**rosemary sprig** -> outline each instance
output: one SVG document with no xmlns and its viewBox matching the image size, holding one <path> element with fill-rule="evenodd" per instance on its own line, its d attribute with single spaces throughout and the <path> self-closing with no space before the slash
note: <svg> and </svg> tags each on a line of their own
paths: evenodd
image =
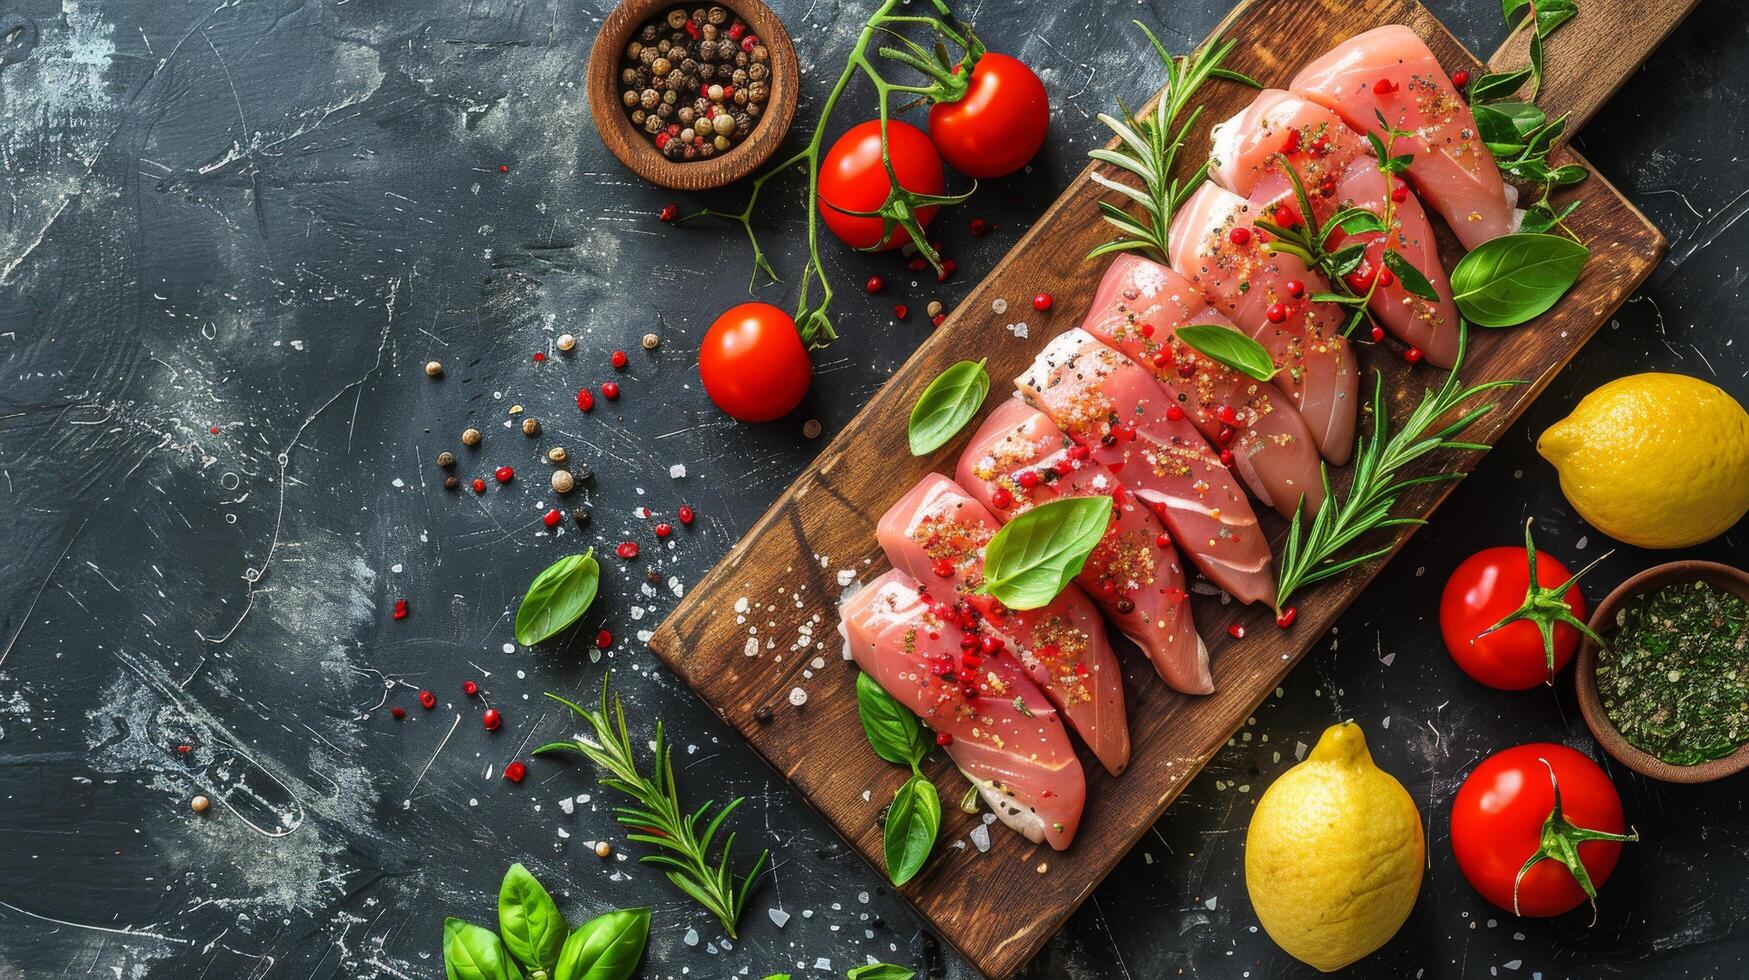
<svg viewBox="0 0 1749 980">
<path fill-rule="evenodd" d="M 608 684 L 604 676 L 599 710 L 592 712 L 554 693 L 546 695 L 568 707 L 594 730 L 594 740 L 579 739 L 550 743 L 534 750 L 534 754 L 575 750 L 613 775 L 600 781 L 602 785 L 631 797 L 638 804 L 615 807 L 616 820 L 633 831 L 626 838 L 660 848 L 667 853 L 645 854 L 639 861 L 661 866 L 675 885 L 718 918 L 729 938 L 736 938 L 736 925 L 770 853 L 763 851 L 748 874 L 738 881 L 729 864 L 735 835 L 731 831 L 721 844 L 720 857 L 713 861 L 711 855 L 719 830 L 745 798 L 737 797 L 713 813 L 711 800 L 689 814 L 681 806 L 662 722 L 657 721 L 654 740 L 656 771 L 647 777 L 638 769 L 622 704 L 616 695 L 610 699 Z"/>
<path fill-rule="evenodd" d="M 1327 465 L 1322 470 L 1326 501 L 1308 524 L 1302 521 L 1303 508 L 1296 512 L 1280 551 L 1277 608 L 1284 608 L 1289 598 L 1302 588 L 1389 553 L 1389 543 L 1346 558 L 1338 555 L 1353 542 L 1371 531 L 1426 523 L 1419 518 L 1395 517 L 1391 513 L 1402 493 L 1416 486 L 1462 479 L 1462 472 L 1443 472 L 1404 478 L 1400 472 L 1412 462 L 1434 451 L 1487 451 L 1487 444 L 1460 441 L 1454 437 L 1496 407 L 1496 403 L 1475 406 L 1436 431 L 1433 427 L 1463 403 L 1486 391 L 1522 384 L 1523 380 L 1505 379 L 1465 387 L 1458 378 L 1467 346 L 1467 324 L 1460 322 L 1460 343 L 1456 362 L 1437 391 L 1424 390 L 1421 401 L 1396 433 L 1391 432 L 1380 375 L 1375 372 L 1372 430 L 1357 440 L 1352 480 L 1345 497 L 1338 499 L 1330 484 Z"/>
<path fill-rule="evenodd" d="M 1168 236 L 1174 212 L 1207 177 L 1206 163 L 1184 182 L 1173 176 L 1178 154 L 1202 114 L 1202 106 L 1195 107 L 1181 124 L 1177 121 L 1199 89 L 1211 78 L 1221 78 L 1260 88 L 1260 82 L 1219 66 L 1236 44 L 1236 40 L 1220 41 L 1199 52 L 1175 58 L 1143 23 L 1135 21 L 1154 47 L 1167 72 L 1166 84 L 1151 112 L 1138 115 L 1119 100 L 1120 117 L 1102 113 L 1097 117 L 1120 139 L 1120 148 L 1096 148 L 1087 155 L 1141 178 L 1141 188 L 1094 171 L 1091 180 L 1140 204 L 1142 211 L 1138 217 L 1107 201 L 1098 202 L 1102 217 L 1122 235 L 1091 250 L 1087 260 L 1118 252 L 1142 250 L 1161 263 L 1168 262 Z"/>
</svg>

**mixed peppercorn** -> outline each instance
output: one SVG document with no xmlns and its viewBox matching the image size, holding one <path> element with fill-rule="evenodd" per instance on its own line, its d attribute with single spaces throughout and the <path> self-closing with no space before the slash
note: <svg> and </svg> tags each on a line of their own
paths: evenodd
<svg viewBox="0 0 1749 980">
<path fill-rule="evenodd" d="M 768 48 L 744 21 L 722 6 L 687 9 L 677 7 L 641 26 L 625 49 L 619 77 L 622 102 L 633 124 L 650 137 L 663 156 L 676 161 L 706 159 L 727 151 L 749 136 L 765 109 L 771 90 L 771 56 Z"/>
</svg>

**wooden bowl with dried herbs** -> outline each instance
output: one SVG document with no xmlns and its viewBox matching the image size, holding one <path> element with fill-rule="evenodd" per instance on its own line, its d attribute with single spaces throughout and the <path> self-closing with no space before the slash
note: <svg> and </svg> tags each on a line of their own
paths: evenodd
<svg viewBox="0 0 1749 980">
<path fill-rule="evenodd" d="M 1588 625 L 1606 640 L 1604 648 L 1586 638 L 1578 653 L 1575 680 L 1581 710 L 1596 739 L 1612 757 L 1643 775 L 1668 782 L 1695 783 L 1717 779 L 1749 768 L 1749 573 L 1720 563 L 1681 561 L 1652 567 L 1625 581 L 1598 606 Z"/>
<path fill-rule="evenodd" d="M 625 0 L 607 17 L 593 45 L 587 71 L 587 92 L 591 116 L 605 144 L 628 168 L 652 183 L 679 190 L 700 190 L 723 186 L 750 174 L 767 160 L 782 141 L 793 117 L 799 90 L 797 59 L 792 41 L 777 16 L 760 0 L 699 4 L 669 0 Z"/>
</svg>

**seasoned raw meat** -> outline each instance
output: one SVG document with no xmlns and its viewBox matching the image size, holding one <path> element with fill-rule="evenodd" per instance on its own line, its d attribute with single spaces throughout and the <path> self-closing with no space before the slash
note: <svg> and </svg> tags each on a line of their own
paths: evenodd
<svg viewBox="0 0 1749 980">
<path fill-rule="evenodd" d="M 1382 216 L 1389 202 L 1392 218 L 1389 246 L 1427 279 L 1440 299 L 1433 303 L 1408 291 L 1393 274 L 1375 288 L 1368 309 L 1392 334 L 1420 350 L 1431 365 L 1450 368 L 1457 354 L 1458 316 L 1432 229 L 1419 200 L 1400 178 L 1383 174 L 1368 142 L 1324 106 L 1283 90 L 1266 90 L 1244 110 L 1215 128 L 1210 175 L 1219 185 L 1247 199 L 1254 214 L 1268 214 L 1279 204 L 1297 205 L 1293 185 L 1281 162 L 1285 158 L 1298 176 L 1320 223 L 1342 208 L 1359 207 Z M 1332 250 L 1356 240 L 1370 242 L 1365 261 L 1355 274 L 1363 280 L 1378 273 L 1387 245 L 1385 232 L 1367 232 L 1344 241 L 1339 231 L 1328 243 Z"/>
<path fill-rule="evenodd" d="M 935 731 L 952 761 L 974 784 L 999 819 L 1035 843 L 1046 842 L 1059 851 L 1067 847 L 1076 832 L 1086 795 L 1085 775 L 1054 707 L 1011 659 L 990 658 L 972 670 L 960 663 L 965 634 L 951 603 L 931 600 L 914 579 L 893 569 L 852 594 L 841 606 L 841 628 L 853 658 L 880 686 Z"/>
<path fill-rule="evenodd" d="M 1135 255 L 1121 255 L 1110 265 L 1081 328 L 1106 346 L 1115 347 L 1149 370 L 1179 409 L 1233 466 L 1258 498 L 1289 519 L 1304 500 L 1308 516 L 1321 507 L 1323 495 L 1318 449 L 1299 413 L 1273 384 L 1259 381 L 1200 354 L 1177 337 L 1179 327 L 1196 324 L 1238 330 L 1206 304 L 1195 287 L 1171 269 Z"/>
<path fill-rule="evenodd" d="M 1268 545 L 1248 501 L 1231 474 L 1187 418 L 1170 417 L 1171 400 L 1143 367 L 1082 331 L 1073 331 L 1048 347 L 1016 382 L 1024 401 L 1048 415 L 1075 443 L 1088 447 L 1089 463 L 1106 467 L 1123 480 L 1130 493 L 1149 506 L 1168 528 L 1176 545 L 1208 578 L 1243 602 L 1273 601 L 1275 582 Z"/>
<path fill-rule="evenodd" d="M 1268 349 L 1274 362 L 1281 370 L 1280 387 L 1289 394 L 1326 461 L 1342 466 L 1352 452 L 1359 376 L 1353 353 L 1341 332 L 1347 319 L 1338 304 L 1310 301 L 1310 295 L 1330 290 L 1328 282 L 1292 255 L 1267 253 L 1253 224 L 1258 215 L 1243 198 L 1207 182 L 1188 198 L 1173 221 L 1169 239 L 1172 268 L 1195 286 L 1214 310 Z M 1271 310 L 1279 306 L 1283 319 L 1271 320 Z M 1291 283 L 1299 284 L 1298 297 Z"/>
<path fill-rule="evenodd" d="M 961 455 L 955 479 L 1000 520 L 1007 521 L 1036 505 L 1061 496 L 1107 495 L 1114 500 L 1114 518 L 1099 546 L 1091 553 L 1077 581 L 1113 623 L 1141 649 L 1168 685 L 1186 693 L 1210 693 L 1213 689 L 1205 647 L 1193 624 L 1181 559 L 1159 519 L 1102 466 L 1077 466 L 1089 452 L 1075 444 L 1046 416 L 1017 399 L 1008 399 L 987 418 Z"/>
<path fill-rule="evenodd" d="M 1467 249 L 1516 230 L 1522 215 L 1514 208 L 1515 196 L 1503 181 L 1495 161 L 1479 135 L 1472 112 L 1421 38 L 1407 26 L 1388 25 L 1355 36 L 1305 66 L 1287 87 L 1333 110 L 1354 130 L 1379 132 L 1379 114 L 1394 128 L 1410 134 L 1397 140 L 1392 153 L 1413 155 L 1407 174 L 1422 199 L 1441 215 Z"/>
<path fill-rule="evenodd" d="M 963 599 L 997 635 L 970 657 L 1015 657 L 1111 773 L 1119 774 L 1128 762 L 1129 746 L 1121 672 L 1095 605 L 1073 584 L 1048 605 L 1032 610 L 1009 610 L 993 597 L 976 592 L 984 583 L 984 550 L 1001 523 L 956 483 L 941 474 L 930 474 L 888 510 L 879 523 L 876 536 L 893 566 L 947 596 Z"/>
</svg>

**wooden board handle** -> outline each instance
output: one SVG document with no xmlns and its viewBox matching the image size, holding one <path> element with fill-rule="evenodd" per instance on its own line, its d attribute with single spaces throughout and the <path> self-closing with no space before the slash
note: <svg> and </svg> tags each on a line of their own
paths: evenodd
<svg viewBox="0 0 1749 980">
<path fill-rule="evenodd" d="M 1640 66 L 1697 4 L 1699 0 L 1592 0 L 1580 4 L 1578 13 L 1545 42 L 1545 70 L 1536 103 L 1553 116 L 1563 111 L 1569 114 L 1566 136 L 1576 133 Z M 1527 24 L 1514 32 L 1487 61 L 1490 71 L 1515 70 L 1528 65 L 1531 31 Z"/>
</svg>

